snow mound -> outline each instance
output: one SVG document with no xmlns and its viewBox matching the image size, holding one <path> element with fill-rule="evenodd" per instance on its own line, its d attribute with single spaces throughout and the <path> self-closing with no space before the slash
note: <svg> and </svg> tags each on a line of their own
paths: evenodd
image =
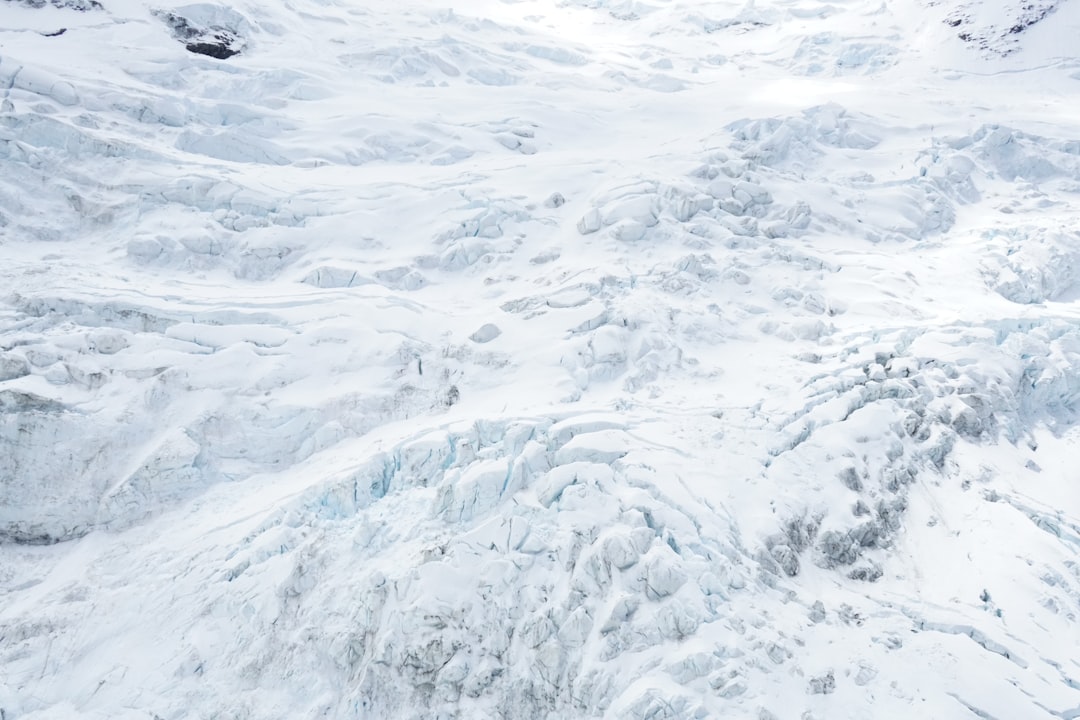
<svg viewBox="0 0 1080 720">
<path fill-rule="evenodd" d="M 1071 301 L 1076 295 L 1077 284 L 1080 280 L 1078 265 L 1080 249 L 1080 237 L 1075 233 L 1023 227 L 990 234 L 988 244 L 991 250 L 983 265 L 987 284 L 1005 298 L 1016 303 L 1035 304 L 1051 301 Z"/>
</svg>

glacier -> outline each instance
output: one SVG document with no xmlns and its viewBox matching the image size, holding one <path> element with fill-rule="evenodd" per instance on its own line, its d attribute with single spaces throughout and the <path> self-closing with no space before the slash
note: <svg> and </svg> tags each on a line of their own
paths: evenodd
<svg viewBox="0 0 1080 720">
<path fill-rule="evenodd" d="M 0 6 L 0 720 L 242 718 L 793 718 L 1080 718 L 1080 495 L 1072 462 L 1080 436 L 1080 162 L 1079 7 L 1069 2 L 734 0 L 478 0 L 452 9 L 422 0 L 188 3 L 178 0 L 5 0 Z"/>
</svg>

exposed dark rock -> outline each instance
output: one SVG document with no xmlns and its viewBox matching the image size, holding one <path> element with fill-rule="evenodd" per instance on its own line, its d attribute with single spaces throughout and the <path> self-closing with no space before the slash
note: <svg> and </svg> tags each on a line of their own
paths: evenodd
<svg viewBox="0 0 1080 720">
<path fill-rule="evenodd" d="M 230 38 L 224 35 L 216 35 L 217 42 L 201 42 L 189 43 L 185 45 L 186 49 L 193 53 L 205 55 L 219 59 L 226 59 L 239 53 L 239 50 L 235 50 L 231 46 L 235 38 Z"/>
<path fill-rule="evenodd" d="M 96 0 L 5 0 L 8 2 L 17 3 L 32 8 L 38 9 L 50 6 L 60 9 L 70 9 L 80 12 L 95 11 L 104 9 L 101 3 Z M 64 31 L 62 30 L 54 34 L 60 34 Z"/>
<path fill-rule="evenodd" d="M 974 45 L 982 50 L 1001 55 L 1009 55 L 1018 48 L 1017 38 L 1029 28 L 1042 21 L 1055 12 L 1062 0 L 1040 0 L 1018 4 L 1011 9 L 1012 18 L 1007 26 L 987 25 L 979 26 L 977 9 L 972 3 L 968 3 L 953 11 L 944 21 L 948 26 L 955 28 L 964 28 L 957 35 L 960 40 Z"/>
<path fill-rule="evenodd" d="M 177 40 L 183 43 L 186 49 L 190 52 L 220 59 L 226 59 L 240 53 L 246 42 L 235 29 L 218 26 L 203 26 L 180 15 L 162 11 L 155 11 L 155 15 L 163 20 Z"/>
</svg>

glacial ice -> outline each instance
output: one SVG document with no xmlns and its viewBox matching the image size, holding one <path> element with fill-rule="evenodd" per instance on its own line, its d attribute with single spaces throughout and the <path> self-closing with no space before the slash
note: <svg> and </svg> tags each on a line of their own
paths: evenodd
<svg viewBox="0 0 1080 720">
<path fill-rule="evenodd" d="M 156 5 L 202 31 L 230 30 L 242 52 L 226 61 L 189 54 L 141 2 L 8 5 L 0 80 L 0 712 L 5 718 L 192 717 L 733 717 L 1070 716 L 1080 704 L 1074 670 L 1080 530 L 1070 477 L 1080 389 L 1080 342 L 1073 313 L 1077 235 L 1071 227 L 1080 175 L 1067 60 L 1018 63 L 1047 44 L 1010 37 L 1024 51 L 988 61 L 951 36 L 1025 12 L 968 2 L 907 10 L 862 2 L 847 6 L 576 0 L 434 11 L 422 4 Z M 1065 4 L 1029 29 L 1073 34 Z M 63 17 L 64 35 L 41 35 Z M 963 10 L 959 32 L 943 21 Z"/>
</svg>

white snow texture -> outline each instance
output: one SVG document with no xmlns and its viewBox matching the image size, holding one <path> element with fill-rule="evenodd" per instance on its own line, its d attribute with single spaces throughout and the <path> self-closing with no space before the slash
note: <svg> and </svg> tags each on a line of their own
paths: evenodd
<svg viewBox="0 0 1080 720">
<path fill-rule="evenodd" d="M 183 3 L 173 0 L 0 0 L 0 720 L 547 718 L 813 720 L 890 718 L 1080 719 L 1080 233 L 1080 1 L 846 0 L 474 0 L 451 8 L 423 0 L 310 0 Z"/>
</svg>

